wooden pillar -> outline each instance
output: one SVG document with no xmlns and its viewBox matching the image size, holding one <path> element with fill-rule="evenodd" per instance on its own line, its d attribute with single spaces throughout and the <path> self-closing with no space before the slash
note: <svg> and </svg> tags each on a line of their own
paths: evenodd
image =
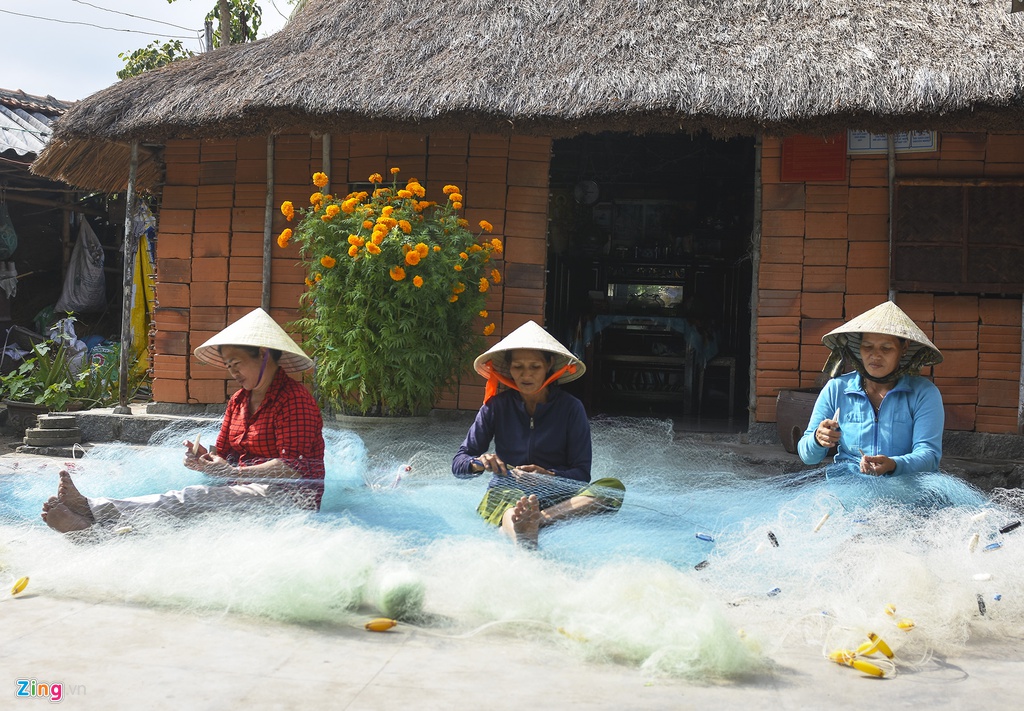
<svg viewBox="0 0 1024 711">
<path fill-rule="evenodd" d="M 135 252 L 137 241 L 133 228 L 133 211 L 135 199 L 135 187 L 138 165 L 138 141 L 132 141 L 129 174 L 126 196 L 123 254 L 123 293 L 121 327 L 121 339 L 119 373 L 119 405 L 112 410 L 116 414 L 132 414 L 128 402 L 128 386 L 129 358 L 132 340 L 131 331 L 131 311 L 133 291 Z"/>
<path fill-rule="evenodd" d="M 757 315 L 758 311 L 759 270 L 761 251 L 762 212 L 763 198 L 762 159 L 763 133 L 759 130 L 756 135 L 754 158 L 754 189 L 753 222 L 750 244 L 751 256 L 751 285 L 750 308 L 751 315 L 750 326 L 750 355 L 748 375 L 749 379 L 748 410 L 748 431 L 756 421 L 757 409 L 757 379 L 758 323 Z"/>
<path fill-rule="evenodd" d="M 267 166 L 264 231 L 263 248 L 262 283 L 261 307 L 269 313 L 270 307 L 272 268 L 272 249 L 274 242 L 272 234 L 274 203 L 274 135 L 268 135 L 266 156 Z"/>
</svg>

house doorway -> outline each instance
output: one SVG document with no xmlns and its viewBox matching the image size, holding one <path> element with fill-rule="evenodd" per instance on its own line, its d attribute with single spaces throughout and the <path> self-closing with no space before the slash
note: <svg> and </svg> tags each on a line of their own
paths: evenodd
<svg viewBox="0 0 1024 711">
<path fill-rule="evenodd" d="M 603 133 L 554 141 L 550 180 L 546 321 L 551 332 L 585 358 L 589 376 L 570 385 L 592 414 L 669 416 L 694 426 L 720 421 L 728 427 L 745 428 L 748 387 L 751 270 L 750 239 L 753 222 L 754 170 L 754 139 L 715 140 L 708 135 Z"/>
</svg>

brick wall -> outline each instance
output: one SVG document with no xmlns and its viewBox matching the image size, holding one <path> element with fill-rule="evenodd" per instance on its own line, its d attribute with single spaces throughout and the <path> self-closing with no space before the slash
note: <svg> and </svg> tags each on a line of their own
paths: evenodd
<svg viewBox="0 0 1024 711">
<path fill-rule="evenodd" d="M 166 179 L 158 225 L 153 397 L 160 402 L 221 403 L 237 388 L 221 369 L 203 365 L 191 354 L 195 346 L 261 303 L 264 208 L 266 193 L 266 140 L 254 138 L 233 140 L 186 140 L 170 142 L 165 149 Z M 466 218 L 472 226 L 485 218 L 506 246 L 496 266 L 504 272 L 503 282 L 488 291 L 487 308 L 496 327 L 488 346 L 529 319 L 544 322 L 547 200 L 551 139 L 455 133 L 429 135 L 373 133 L 331 136 L 331 190 L 346 193 L 347 182 L 364 182 L 370 174 L 400 166 L 402 177 L 419 177 L 430 199 L 438 199 L 446 183 L 462 186 Z M 278 136 L 275 142 L 274 238 L 287 224 L 277 207 L 286 199 L 305 206 L 312 191 L 311 173 L 324 169 L 322 139 L 302 134 Z M 282 325 L 298 317 L 298 298 L 305 288 L 296 245 L 283 250 L 274 243 L 271 273 L 271 315 Z M 438 408 L 477 409 L 483 397 L 483 381 L 475 374 L 466 374 L 455 389 L 439 394 Z"/>
<path fill-rule="evenodd" d="M 846 182 L 780 183 L 781 139 L 764 140 L 762 168 L 763 192 L 761 265 L 759 273 L 756 405 L 757 422 L 774 422 L 778 390 L 813 385 L 828 355 L 820 336 L 847 320 L 888 299 L 888 163 L 885 154 L 849 157 Z M 978 297 L 899 293 L 896 300 L 943 352 L 945 362 L 922 373 L 933 377 L 943 396 L 947 429 L 986 432 L 1016 432 L 1021 349 L 1021 300 Z M 897 177 L 1024 177 L 1024 134 L 941 133 L 938 153 L 897 154 Z"/>
</svg>

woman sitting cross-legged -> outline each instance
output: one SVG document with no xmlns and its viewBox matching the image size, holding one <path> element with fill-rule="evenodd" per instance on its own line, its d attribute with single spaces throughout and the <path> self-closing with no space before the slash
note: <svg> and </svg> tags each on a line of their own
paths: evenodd
<svg viewBox="0 0 1024 711">
<path fill-rule="evenodd" d="M 592 448 L 589 422 L 581 402 L 556 385 L 581 377 L 585 370 L 584 364 L 536 323 L 528 321 L 474 361 L 475 370 L 489 380 L 484 403 L 451 465 L 454 476 L 461 478 L 475 477 L 488 470 L 493 475 L 477 511 L 485 520 L 500 527 L 513 541 L 531 547 L 536 547 L 540 528 L 580 515 L 619 509 L 625 492 L 620 480 L 608 478 L 591 483 Z M 499 382 L 509 389 L 497 394 Z M 488 451 L 493 440 L 494 452 Z"/>
<path fill-rule="evenodd" d="M 42 518 L 53 529 L 65 533 L 89 529 L 98 524 L 112 524 L 145 512 L 159 512 L 177 517 L 237 506 L 289 506 L 318 511 L 324 488 L 324 444 L 321 413 L 313 397 L 301 383 L 288 376 L 287 372 L 300 372 L 313 366 L 310 358 L 266 312 L 258 308 L 208 340 L 194 351 L 199 361 L 225 367 L 241 388 L 229 400 L 215 447 L 208 449 L 186 440 L 185 467 L 226 480 L 225 484 L 188 486 L 181 490 L 124 499 L 90 498 L 80 493 L 67 472 L 61 472 L 57 494 L 43 505 Z"/>
</svg>

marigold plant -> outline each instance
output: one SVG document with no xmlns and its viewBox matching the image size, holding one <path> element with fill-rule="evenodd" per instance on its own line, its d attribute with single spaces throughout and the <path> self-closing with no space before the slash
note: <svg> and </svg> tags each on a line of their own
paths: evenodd
<svg viewBox="0 0 1024 711">
<path fill-rule="evenodd" d="M 433 202 L 415 177 L 399 185 L 397 168 L 390 169 L 391 186 L 384 185 L 380 172 L 368 176 L 373 188 L 340 196 L 312 193 L 309 209 L 298 210 L 289 202 L 281 208 L 286 217 L 298 214 L 297 224 L 278 239 L 280 246 L 297 243 L 309 277 L 300 304 L 303 317 L 297 322 L 307 350 L 316 362 L 315 389 L 322 406 L 349 414 L 378 415 L 422 415 L 432 407 L 437 390 L 453 384 L 483 346 L 481 334 L 492 334 L 495 325 L 483 322 L 487 288 L 501 279 L 494 257 L 502 252 L 501 240 L 483 235 L 492 229 L 488 222 L 480 222 L 481 233 L 473 234 L 459 213 L 464 199 L 457 185 L 444 186 L 445 199 Z M 326 174 L 316 173 L 312 179 L 318 188 L 330 183 Z"/>
</svg>

